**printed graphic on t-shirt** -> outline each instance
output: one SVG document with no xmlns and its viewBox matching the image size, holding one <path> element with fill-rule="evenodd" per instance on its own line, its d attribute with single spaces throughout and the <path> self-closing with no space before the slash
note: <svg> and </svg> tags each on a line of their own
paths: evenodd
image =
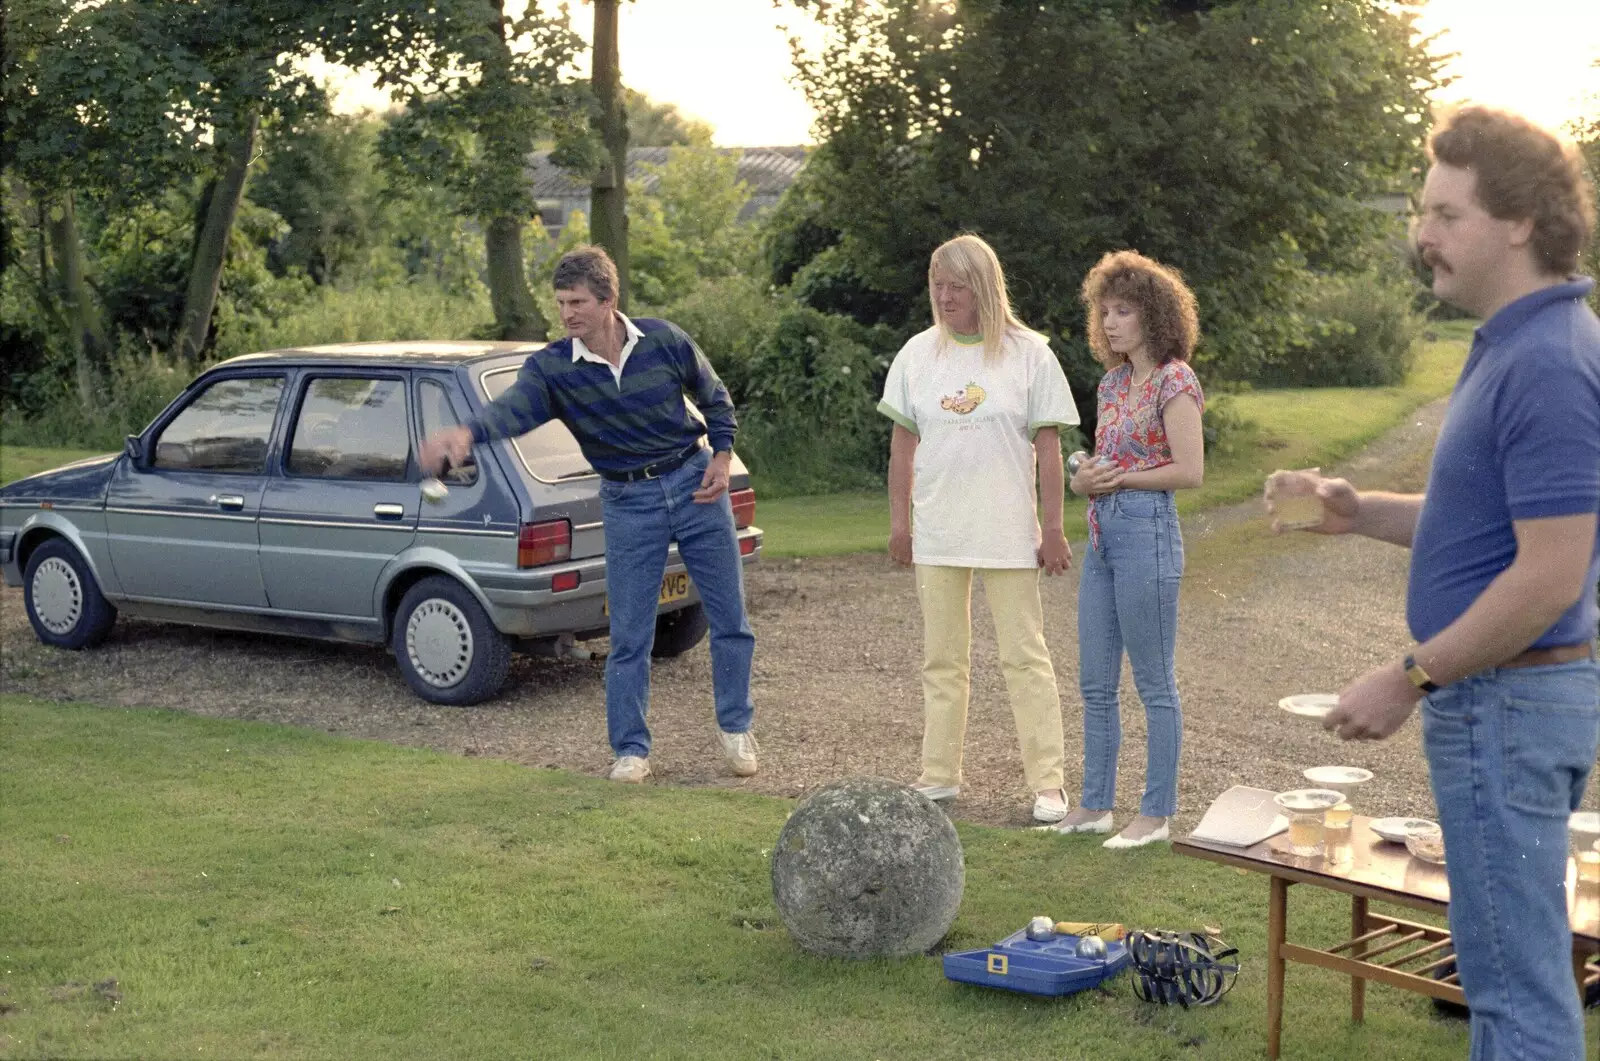
<svg viewBox="0 0 1600 1061">
<path fill-rule="evenodd" d="M 986 391 L 975 382 L 969 382 L 963 389 L 950 396 L 942 397 L 940 403 L 942 409 L 964 415 L 971 414 L 987 397 Z"/>
</svg>

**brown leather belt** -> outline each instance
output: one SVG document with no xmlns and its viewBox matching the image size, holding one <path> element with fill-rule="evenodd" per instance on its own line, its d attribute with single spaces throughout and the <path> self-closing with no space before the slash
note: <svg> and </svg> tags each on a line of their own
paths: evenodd
<svg viewBox="0 0 1600 1061">
<path fill-rule="evenodd" d="M 1559 664 L 1577 660 L 1595 658 L 1592 643 L 1583 643 L 1528 650 L 1499 665 L 1504 668 L 1518 668 Z"/>
</svg>

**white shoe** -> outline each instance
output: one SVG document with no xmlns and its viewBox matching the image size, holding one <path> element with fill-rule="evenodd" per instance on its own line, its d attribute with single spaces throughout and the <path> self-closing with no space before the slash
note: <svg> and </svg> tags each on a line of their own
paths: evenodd
<svg viewBox="0 0 1600 1061">
<path fill-rule="evenodd" d="M 1108 834 L 1112 831 L 1113 819 L 1113 812 L 1107 810 L 1101 817 L 1074 824 L 1063 821 L 1059 824 L 1051 827 L 1055 831 L 1062 834 Z"/>
<path fill-rule="evenodd" d="M 629 755 L 619 757 L 609 775 L 609 779 L 613 781 L 638 784 L 643 782 L 652 772 L 647 758 Z"/>
<path fill-rule="evenodd" d="M 1035 821 L 1047 823 L 1058 823 L 1068 814 L 1069 804 L 1063 789 L 1053 794 L 1037 795 L 1033 807 L 1032 816 Z"/>
<path fill-rule="evenodd" d="M 719 738 L 725 755 L 735 775 L 742 777 L 754 776 L 759 770 L 757 757 L 758 747 L 752 732 L 728 733 L 719 730 Z"/>
<path fill-rule="evenodd" d="M 949 786 L 929 784 L 920 781 L 910 786 L 917 792 L 932 801 L 937 803 L 957 799 L 960 790 L 958 786 Z"/>
<path fill-rule="evenodd" d="M 1134 839 L 1126 838 L 1125 831 L 1106 840 L 1102 845 L 1105 849 L 1128 849 L 1140 847 L 1154 843 L 1167 841 L 1169 837 L 1168 823 L 1163 823 L 1160 827 L 1144 836 Z"/>
</svg>

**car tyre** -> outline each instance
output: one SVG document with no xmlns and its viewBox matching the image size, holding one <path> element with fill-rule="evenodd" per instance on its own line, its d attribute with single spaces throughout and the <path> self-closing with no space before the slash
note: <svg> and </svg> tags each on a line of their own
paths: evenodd
<svg viewBox="0 0 1600 1061">
<path fill-rule="evenodd" d="M 442 575 L 423 579 L 405 593 L 394 616 L 391 646 L 403 677 L 418 696 L 433 703 L 462 706 L 479 703 L 495 695 L 502 688 L 508 673 L 511 654 L 510 642 L 494 625 L 475 597 L 457 581 Z"/>
<path fill-rule="evenodd" d="M 86 560 L 72 544 L 60 538 L 53 538 L 35 549 L 29 558 L 24 577 L 26 611 L 37 637 L 44 643 L 66 649 L 77 650 L 93 646 L 103 640 L 115 622 L 117 611 L 104 596 Z"/>
<path fill-rule="evenodd" d="M 687 652 L 701 641 L 707 634 L 709 624 L 703 604 L 697 602 L 687 607 L 660 615 L 656 621 L 656 630 L 652 653 L 654 658 L 672 658 Z"/>
</svg>

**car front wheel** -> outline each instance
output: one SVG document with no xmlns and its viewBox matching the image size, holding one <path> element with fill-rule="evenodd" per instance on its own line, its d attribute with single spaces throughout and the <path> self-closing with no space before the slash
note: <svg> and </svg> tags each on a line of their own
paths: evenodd
<svg viewBox="0 0 1600 1061">
<path fill-rule="evenodd" d="M 511 651 L 507 638 L 494 626 L 483 608 L 467 589 L 449 577 L 433 576 L 416 583 L 403 597 L 395 616 L 391 646 L 403 676 L 416 694 L 429 702 L 452 705 L 476 704 L 497 694 L 508 673 Z"/>
<path fill-rule="evenodd" d="M 65 540 L 55 538 L 39 546 L 29 558 L 24 579 L 26 612 L 37 636 L 43 643 L 74 650 L 90 647 L 103 640 L 117 617 L 116 609 L 105 599 L 87 562 L 75 547 Z"/>
<path fill-rule="evenodd" d="M 659 616 L 656 621 L 656 632 L 651 655 L 657 658 L 672 658 L 687 652 L 704 638 L 708 630 L 708 620 L 702 603 L 694 604 Z"/>
</svg>

